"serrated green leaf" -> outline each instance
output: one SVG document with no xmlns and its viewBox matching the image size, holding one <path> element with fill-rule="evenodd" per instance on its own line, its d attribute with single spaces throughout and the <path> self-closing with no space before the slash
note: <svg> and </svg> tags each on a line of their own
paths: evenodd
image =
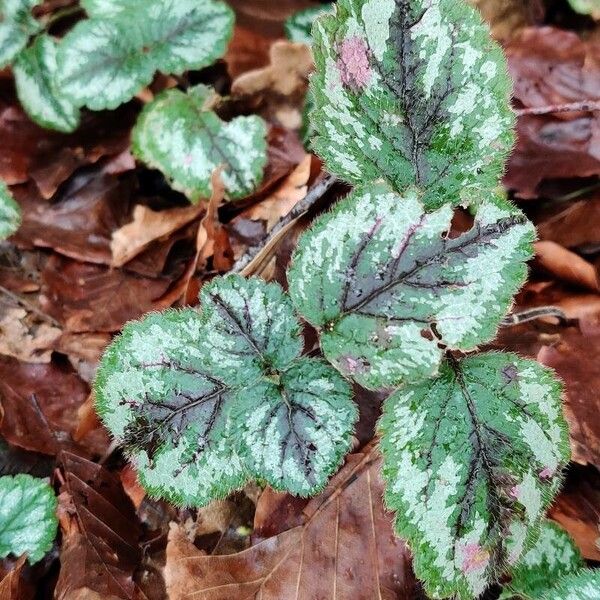
<svg viewBox="0 0 600 600">
<path fill-rule="evenodd" d="M 0 0 L 0 69 L 11 63 L 16 56 L 27 44 L 30 37 L 40 31 L 42 27 L 40 23 L 34 18 L 31 11 L 36 6 L 41 4 L 41 0 Z"/>
<path fill-rule="evenodd" d="M 457 203 L 485 197 L 487 191 L 495 188 L 504 168 L 504 161 L 513 144 L 513 115 L 510 105 L 511 83 L 501 49 L 491 38 L 477 11 L 460 0 L 339 0 L 336 15 L 322 17 L 315 22 L 313 47 L 317 68 L 311 87 L 317 104 L 312 116 L 318 135 L 313 145 L 331 172 L 353 184 L 384 178 L 401 194 L 408 185 L 415 184 L 426 190 L 424 202 L 427 207 L 436 207 L 450 201 Z"/>
<path fill-rule="evenodd" d="M 559 584 L 543 596 L 542 600 L 600 600 L 600 570 L 596 569 L 585 569 L 577 573 L 570 575 L 562 579 Z"/>
<path fill-rule="evenodd" d="M 4 182 L 0 180 L 0 240 L 3 240 L 13 234 L 19 227 L 21 223 L 21 211 L 19 206 L 13 198 L 8 188 Z"/>
<path fill-rule="evenodd" d="M 150 315 L 141 321 L 127 324 L 121 335 L 109 348 L 103 357 L 95 382 L 97 411 L 112 434 L 120 440 L 138 468 L 141 482 L 150 493 L 183 505 L 201 505 L 242 486 L 246 479 L 241 463 L 228 442 L 228 412 L 232 397 L 230 387 L 211 373 L 209 368 L 210 358 L 198 342 L 207 335 L 201 318 L 196 311 L 189 309 Z"/>
<path fill-rule="evenodd" d="M 482 203 L 477 212 L 473 229 L 457 237 L 448 238 L 453 212 L 449 205 L 427 214 L 416 193 L 410 190 L 400 198 L 386 184 L 378 183 L 357 189 L 330 213 L 324 216 L 301 238 L 289 272 L 290 293 L 299 313 L 319 330 L 323 353 L 340 371 L 368 388 L 392 387 L 407 381 L 415 381 L 434 375 L 442 356 L 440 341 L 450 348 L 468 351 L 492 338 L 526 276 L 526 261 L 531 257 L 534 228 L 519 210 L 499 199 Z"/>
<path fill-rule="evenodd" d="M 259 116 L 240 116 L 225 124 L 210 108 L 216 95 L 208 88 L 202 85 L 191 89 L 187 93 L 177 90 L 166 91 L 145 107 L 140 116 L 132 134 L 133 152 L 141 160 L 153 167 L 161 170 L 169 179 L 174 188 L 184 193 L 193 201 L 210 197 L 212 192 L 211 175 L 219 165 L 223 165 L 222 179 L 228 195 L 231 199 L 241 198 L 251 193 L 261 181 L 267 161 L 266 124 Z"/>
<path fill-rule="evenodd" d="M 578 549 L 573 541 L 567 533 L 557 525 L 549 521 L 543 521 L 539 537 L 534 546 L 523 555 L 523 557 L 512 571 L 512 578 L 510 583 L 502 594 L 500 599 L 519 598 L 527 600 L 536 600 L 555 585 L 560 578 L 584 567 L 584 562 Z"/>
<path fill-rule="evenodd" d="M 93 18 L 79 22 L 63 39 L 58 54 L 60 90 L 77 106 L 86 106 L 94 110 L 112 109 L 132 98 L 142 87 L 150 83 L 156 70 L 177 75 L 189 69 L 198 69 L 209 65 L 224 54 L 233 30 L 233 11 L 221 0 L 150 0 L 141 7 L 133 7 L 107 18 Z"/>
<path fill-rule="evenodd" d="M 53 490 L 46 481 L 24 474 L 13 476 L 6 476 L 0 477 L 0 559 L 10 554 L 18 557 L 26 553 L 30 563 L 39 562 L 52 546 L 57 531 L 58 521 L 55 514 L 57 503 L 56 497 Z"/>
<path fill-rule="evenodd" d="M 232 385 L 247 385 L 258 378 L 275 370 L 284 370 L 302 352 L 301 328 L 290 301 L 279 285 L 254 278 L 249 279 L 234 274 L 214 280 L 203 287 L 200 296 L 202 314 L 208 335 L 198 341 L 210 356 L 212 372 L 228 381 Z"/>
<path fill-rule="evenodd" d="M 254 476 L 266 480 L 275 490 L 288 491 L 299 496 L 310 496 L 321 490 L 335 471 L 350 447 L 352 434 L 358 411 L 352 400 L 352 392 L 348 383 L 331 367 L 320 360 L 304 358 L 295 362 L 275 381 L 264 378 L 239 393 L 232 415 L 235 437 L 238 441 L 240 455 Z"/>
<path fill-rule="evenodd" d="M 67 133 L 74 131 L 80 124 L 80 111 L 63 97 L 56 85 L 55 79 L 57 70 L 56 56 L 57 46 L 53 39 L 44 34 L 38 36 L 30 47 L 20 52 L 13 67 L 13 71 L 19 100 L 32 120 L 44 127 Z"/>
<path fill-rule="evenodd" d="M 332 11 L 333 4 L 324 4 L 318 6 L 310 7 L 295 13 L 287 19 L 284 26 L 286 35 L 291 41 L 298 43 L 303 43 L 311 45 L 313 40 L 312 35 L 312 26 L 317 17 Z"/>
<path fill-rule="evenodd" d="M 543 515 L 560 484 L 562 469 L 570 457 L 568 431 L 562 414 L 561 385 L 551 372 L 534 361 L 524 360 L 513 354 L 491 353 L 442 364 L 438 378 L 407 386 L 396 392 L 386 401 L 380 426 L 387 506 L 396 512 L 395 522 L 398 534 L 409 541 L 414 557 L 415 571 L 432 597 L 445 598 L 455 594 L 462 599 L 477 597 L 509 566 L 517 562 L 538 528 Z"/>
</svg>

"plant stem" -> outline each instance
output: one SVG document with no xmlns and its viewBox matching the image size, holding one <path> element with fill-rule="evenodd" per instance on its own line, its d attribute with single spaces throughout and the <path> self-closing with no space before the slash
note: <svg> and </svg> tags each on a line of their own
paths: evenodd
<svg viewBox="0 0 600 600">
<path fill-rule="evenodd" d="M 506 327 L 513 326 L 534 320 L 550 317 L 555 317 L 564 323 L 568 321 L 567 317 L 563 311 L 560 308 L 551 306 L 543 306 L 529 309 L 509 315 L 501 322 L 501 326 Z"/>
<path fill-rule="evenodd" d="M 588 100 L 590 101 L 584 101 L 562 104 L 528 108 L 515 110 L 516 116 L 539 115 L 543 115 L 556 113 L 577 112 L 585 112 L 600 111 L 600 101 Z"/>
</svg>

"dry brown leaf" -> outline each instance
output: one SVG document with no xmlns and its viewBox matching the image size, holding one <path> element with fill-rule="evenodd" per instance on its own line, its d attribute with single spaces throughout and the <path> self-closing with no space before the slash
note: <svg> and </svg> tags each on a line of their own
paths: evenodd
<svg viewBox="0 0 600 600">
<path fill-rule="evenodd" d="M 26 563 L 26 556 L 22 556 L 18 560 L 13 568 L 4 576 L 0 582 L 0 600 L 28 600 L 33 597 L 34 593 L 32 589 L 22 581 L 21 573 Z"/>
<path fill-rule="evenodd" d="M 179 600 L 192 597 L 197 600 L 247 600 L 259 597 L 263 600 L 374 600 L 412 600 L 419 598 L 407 548 L 393 533 L 390 515 L 385 512 L 382 502 L 383 485 L 380 476 L 381 458 L 371 445 L 363 453 L 350 455 L 345 466 L 334 478 L 324 493 L 310 501 L 304 510 L 304 524 L 265 540 L 245 551 L 231 555 L 209 556 L 200 552 L 177 526 L 172 527 L 168 546 L 165 576 L 170 599 Z"/>
<path fill-rule="evenodd" d="M 161 211 L 155 211 L 145 205 L 136 205 L 133 211 L 133 221 L 113 232 L 110 246 L 112 254 L 112 266 L 121 267 L 143 251 L 153 241 L 168 236 L 191 222 L 204 212 L 204 208 L 202 204 L 192 206 Z"/>
<path fill-rule="evenodd" d="M 537 21 L 542 19 L 544 15 L 544 6 L 542 0 L 469 0 L 470 3 L 480 10 L 483 17 L 489 24 L 492 30 L 492 35 L 499 40 L 506 40 L 516 36 L 525 27 L 533 24 Z"/>
<path fill-rule="evenodd" d="M 595 291 L 599 289 L 597 272 L 593 265 L 573 252 L 552 241 L 543 241 L 535 243 L 536 259 L 538 264 L 553 275 L 560 280 L 570 283 Z"/>
</svg>

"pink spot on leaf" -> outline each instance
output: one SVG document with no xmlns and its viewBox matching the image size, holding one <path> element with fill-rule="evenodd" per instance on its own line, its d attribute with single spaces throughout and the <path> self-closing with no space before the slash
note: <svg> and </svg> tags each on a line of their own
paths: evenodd
<svg viewBox="0 0 600 600">
<path fill-rule="evenodd" d="M 476 543 L 470 543 L 465 546 L 464 551 L 462 569 L 463 573 L 467 574 L 485 569 L 490 559 L 490 553 L 486 550 Z"/>
<path fill-rule="evenodd" d="M 554 476 L 555 472 L 555 470 L 549 467 L 544 468 L 539 474 L 540 479 L 550 479 Z"/>
<path fill-rule="evenodd" d="M 187 167 L 191 166 L 193 162 L 193 158 L 192 154 L 187 154 L 184 158 L 183 162 L 186 167 Z"/>
<path fill-rule="evenodd" d="M 516 499 L 518 499 L 520 491 L 519 492 L 519 487 L 520 486 L 516 485 L 512 487 L 510 491 L 510 495 Z"/>
<path fill-rule="evenodd" d="M 355 36 L 346 39 L 342 42 L 339 48 L 339 57 L 337 63 L 341 78 L 343 84 L 348 87 L 360 90 L 364 89 L 370 82 L 372 74 L 366 42 L 360 37 Z"/>
</svg>

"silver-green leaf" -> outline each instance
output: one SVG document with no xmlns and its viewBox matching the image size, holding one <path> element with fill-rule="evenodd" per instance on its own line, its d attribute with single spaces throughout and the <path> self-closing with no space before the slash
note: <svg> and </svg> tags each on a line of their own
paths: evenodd
<svg viewBox="0 0 600 600">
<path fill-rule="evenodd" d="M 551 590 L 556 584 L 560 578 L 577 571 L 584 567 L 584 562 L 578 549 L 573 541 L 567 533 L 557 525 L 550 521 L 543 521 L 539 537 L 534 546 L 526 552 L 511 573 L 511 583 L 505 587 L 500 599 L 520 598 L 526 600 L 537 600 L 545 593 Z"/>
<path fill-rule="evenodd" d="M 133 151 L 136 156 L 150 166 L 161 170 L 167 177 L 174 188 L 184 193 L 193 203 L 201 198 L 209 198 L 212 192 L 211 175 L 216 168 L 222 165 L 224 169 L 221 175 L 228 197 L 232 199 L 242 198 L 252 192 L 261 181 L 267 161 L 266 124 L 259 116 L 240 116 L 227 123 L 223 122 L 211 108 L 216 98 L 214 92 L 201 84 L 185 93 L 178 90 L 166 91 L 145 107 L 140 116 L 132 134 Z"/>
<path fill-rule="evenodd" d="M 261 379 L 254 385 L 241 391 L 233 410 L 234 436 L 238 441 L 240 454 L 253 475 L 266 480 L 275 490 L 288 491 L 299 496 L 310 496 L 322 490 L 328 479 L 336 470 L 350 447 L 352 433 L 357 417 L 357 408 L 352 399 L 352 391 L 349 385 L 329 364 L 317 359 L 304 358 L 298 360 L 278 377 Z"/>
<path fill-rule="evenodd" d="M 21 211 L 19 206 L 13 198 L 8 188 L 4 182 L 0 180 L 0 241 L 10 236 L 18 229 L 21 223 Z"/>
<path fill-rule="evenodd" d="M 139 7 L 137 2 L 117 13 L 95 17 L 80 22 L 63 38 L 58 55 L 59 74 L 58 83 L 61 90 L 76 106 L 86 106 L 93 110 L 112 109 L 132 98 L 142 87 L 150 83 L 156 70 L 171 74 L 180 74 L 186 70 L 202 68 L 211 64 L 224 54 L 233 30 L 233 12 L 222 0 L 149 0 Z M 110 8 L 111 4 L 103 3 Z"/>
<path fill-rule="evenodd" d="M 296 43 L 303 43 L 311 45 L 313 40 L 312 35 L 312 28 L 315 18 L 332 11 L 333 3 L 314 6 L 301 10 L 295 13 L 287 19 L 284 26 L 287 38 Z"/>
<path fill-rule="evenodd" d="M 552 588 L 549 592 L 545 594 L 541 600 L 600 600 L 600 570 L 596 569 L 584 569 L 577 573 L 567 576 L 560 581 L 558 585 Z"/>
<path fill-rule="evenodd" d="M 410 542 L 416 575 L 422 579 L 429 594 L 437 598 L 456 597 L 464 600 L 478 597 L 508 566 L 516 564 L 538 529 L 542 518 L 560 484 L 562 470 L 570 458 L 568 431 L 562 412 L 561 385 L 551 372 L 534 361 L 524 360 L 513 354 L 490 353 L 444 363 L 437 378 L 406 386 L 393 394 L 386 402 L 380 425 L 387 507 L 395 511 L 396 532 Z"/>
<path fill-rule="evenodd" d="M 513 115 L 510 105 L 511 84 L 501 48 L 492 40 L 477 11 L 460 0 L 340 0 L 336 5 L 336 15 L 320 17 L 314 25 L 314 49 L 317 71 L 311 82 L 316 105 L 312 118 L 318 132 L 314 147 L 331 172 L 353 184 L 384 177 L 401 194 L 408 185 L 415 184 L 426 190 L 424 202 L 427 207 L 435 207 L 448 202 L 465 202 L 480 198 L 496 186 L 513 143 Z"/>
<path fill-rule="evenodd" d="M 289 272 L 290 293 L 299 313 L 319 330 L 323 353 L 340 371 L 367 388 L 393 387 L 407 381 L 416 381 L 435 374 L 443 353 L 440 343 L 450 348 L 468 351 L 491 339 L 526 276 L 526 261 L 532 256 L 533 226 L 518 209 L 498 198 L 480 203 L 472 229 L 456 237 L 449 237 L 453 212 L 449 204 L 427 214 L 416 192 L 410 190 L 400 197 L 382 182 L 357 189 L 322 218 L 301 238 Z"/>
<path fill-rule="evenodd" d="M 32 9 L 36 6 L 42 3 L 42 0 L 0 0 L 0 69 L 11 63 L 17 55 L 27 44 L 31 36 L 39 32 L 42 27 L 41 23 L 34 18 L 32 14 Z"/>
<path fill-rule="evenodd" d="M 56 84 L 57 65 L 56 60 L 57 46 L 55 41 L 46 34 L 37 36 L 30 47 L 20 52 L 13 67 L 17 92 L 22 105 L 32 120 L 44 127 L 67 133 L 74 131 L 80 124 L 80 110 L 63 96 Z"/>
<path fill-rule="evenodd" d="M 118 16 L 123 13 L 130 11 L 143 11 L 149 5 L 152 0 L 80 0 L 81 5 L 90 17 L 103 18 L 108 18 Z"/>
<path fill-rule="evenodd" d="M 24 474 L 0 477 L 0 559 L 10 554 L 16 557 L 27 554 L 30 563 L 37 563 L 51 548 L 57 531 L 58 521 L 55 513 L 57 505 L 56 497 L 53 490 L 46 481 Z"/>
<path fill-rule="evenodd" d="M 228 414 L 232 396 L 230 387 L 211 373 L 209 368 L 210 358 L 197 342 L 207 335 L 202 320 L 196 311 L 188 309 L 148 315 L 144 320 L 126 325 L 121 335 L 104 354 L 95 382 L 97 411 L 112 434 L 121 442 L 139 470 L 140 480 L 149 493 L 180 505 L 203 505 L 215 498 L 222 497 L 244 484 L 246 477 L 240 461 L 228 440 L 229 422 Z"/>
</svg>

